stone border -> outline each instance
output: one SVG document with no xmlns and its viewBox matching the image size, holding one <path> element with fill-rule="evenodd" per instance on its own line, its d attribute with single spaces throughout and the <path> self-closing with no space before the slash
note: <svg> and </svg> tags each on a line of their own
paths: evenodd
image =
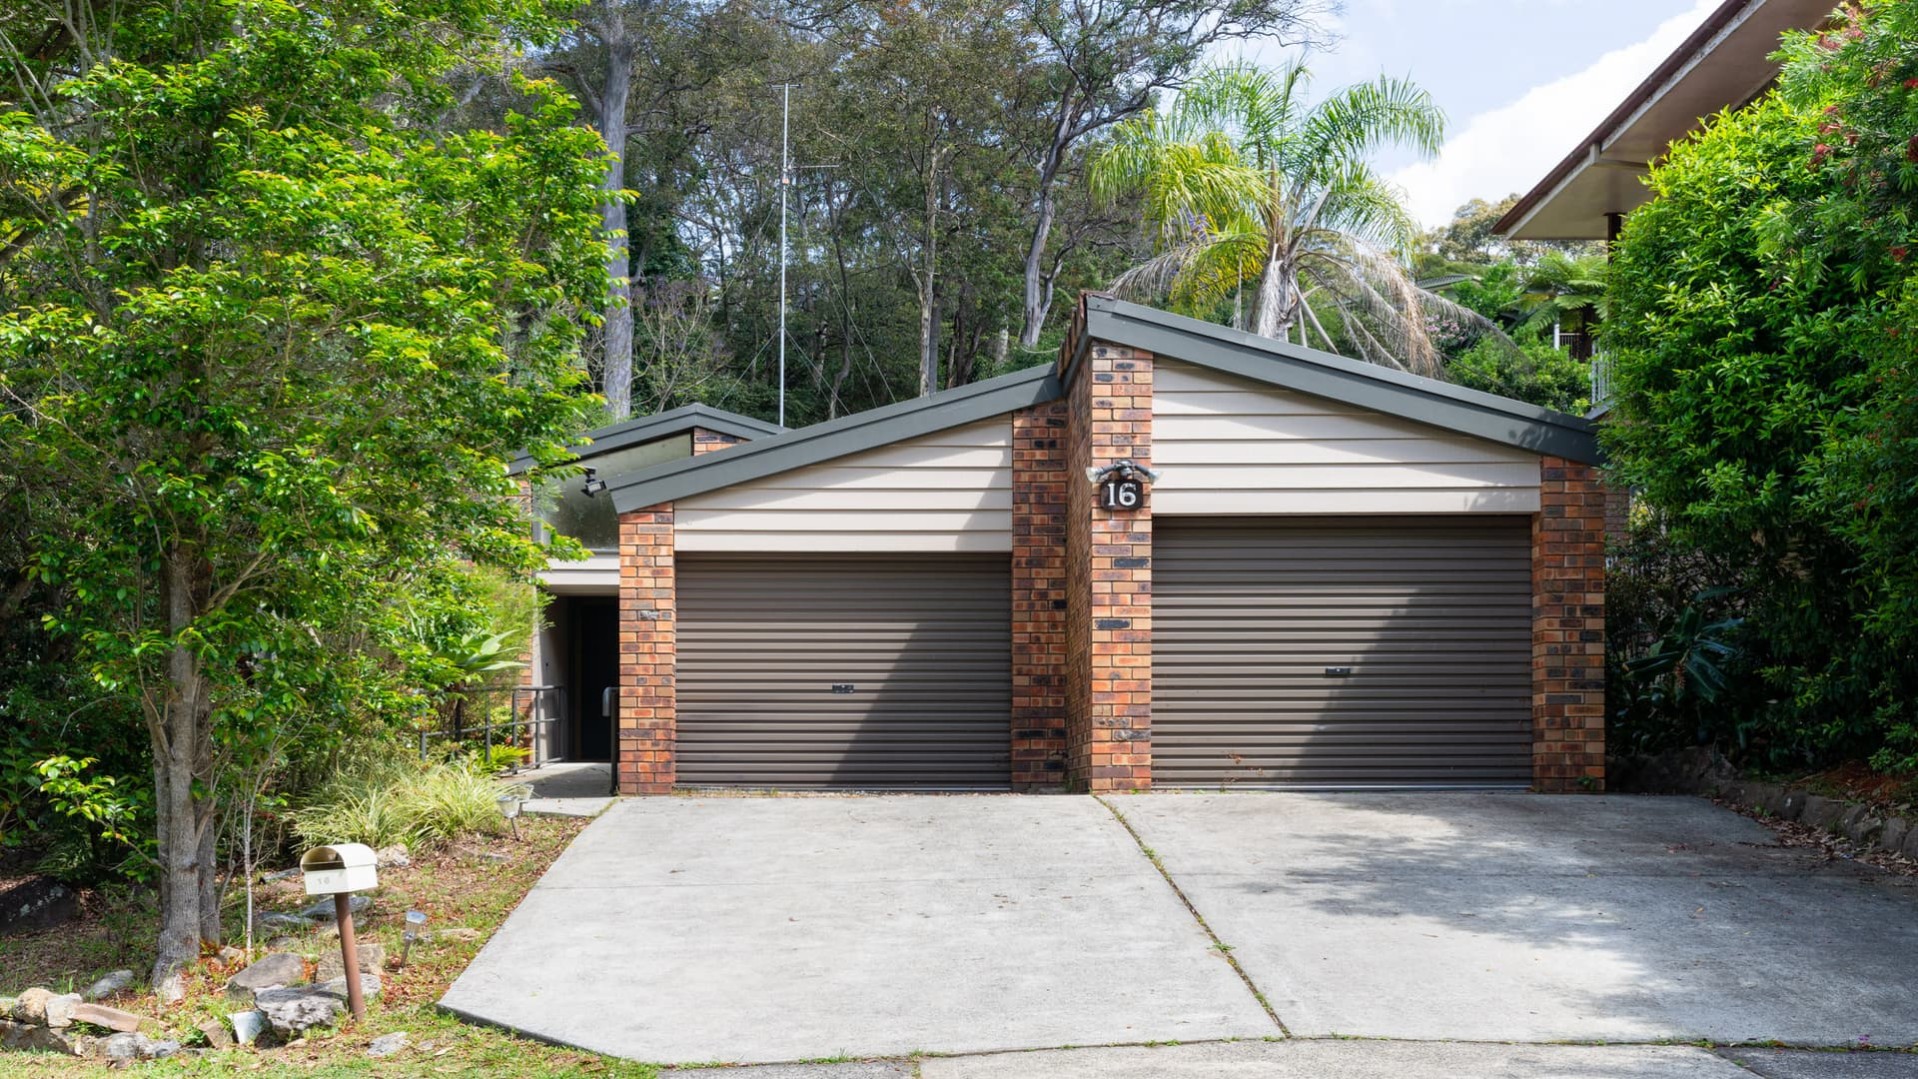
<svg viewBox="0 0 1918 1079">
<path fill-rule="evenodd" d="M 1717 797 L 1779 820 L 1795 822 L 1844 838 L 1867 850 L 1876 850 L 1918 860 L 1918 817 L 1883 814 L 1879 807 L 1816 794 L 1803 787 L 1740 777 L 1728 761 L 1712 747 L 1698 747 L 1661 754 L 1615 758 L 1610 768 L 1618 790 L 1645 793 L 1678 793 Z"/>
</svg>

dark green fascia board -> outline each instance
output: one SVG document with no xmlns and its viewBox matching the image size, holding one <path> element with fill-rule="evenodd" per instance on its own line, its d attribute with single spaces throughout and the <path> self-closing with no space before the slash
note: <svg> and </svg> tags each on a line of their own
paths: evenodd
<svg viewBox="0 0 1918 1079">
<path fill-rule="evenodd" d="M 1067 384 L 1093 340 L 1104 341 L 1260 382 L 1499 443 L 1590 464 L 1603 463 L 1594 425 L 1588 420 L 1499 396 L 1129 303 L 1091 293 L 1085 299 L 1085 327 L 1061 377 Z"/>
<path fill-rule="evenodd" d="M 575 463 L 584 463 L 599 455 L 702 428 L 749 441 L 780 434 L 784 429 L 775 424 L 700 404 L 692 404 L 664 412 L 627 420 L 591 431 L 574 448 Z M 523 452 L 509 464 L 509 474 L 518 474 L 533 466 L 534 460 Z"/>
<path fill-rule="evenodd" d="M 844 456 L 979 421 L 1059 398 L 1062 389 L 1049 363 L 985 381 L 786 432 L 720 452 L 654 466 L 614 481 L 610 491 L 617 513 L 625 513 L 828 461 Z"/>
</svg>

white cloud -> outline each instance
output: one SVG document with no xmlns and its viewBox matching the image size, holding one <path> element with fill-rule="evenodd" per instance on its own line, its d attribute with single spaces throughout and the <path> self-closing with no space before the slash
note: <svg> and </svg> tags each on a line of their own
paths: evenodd
<svg viewBox="0 0 1918 1079">
<path fill-rule="evenodd" d="M 1512 103 L 1474 115 L 1448 140 L 1435 159 L 1413 164 L 1395 172 L 1391 178 L 1406 191 L 1407 202 L 1415 217 L 1428 227 L 1446 223 L 1458 207 L 1476 196 L 1493 201 L 1510 193 L 1528 191 L 1699 25 L 1721 0 L 1696 0 L 1691 10 L 1663 21 L 1646 40 L 1607 53 L 1584 70 L 1532 88 Z"/>
</svg>

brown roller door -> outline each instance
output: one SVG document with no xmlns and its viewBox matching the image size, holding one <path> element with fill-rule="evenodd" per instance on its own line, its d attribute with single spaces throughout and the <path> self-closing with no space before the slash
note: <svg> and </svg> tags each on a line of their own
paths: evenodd
<svg viewBox="0 0 1918 1079">
<path fill-rule="evenodd" d="M 1524 786 L 1530 781 L 1531 621 L 1530 537 L 1527 518 L 1468 518 L 1158 518 L 1153 525 L 1153 782 L 1170 786 Z"/>
<path fill-rule="evenodd" d="M 677 559 L 677 770 L 680 784 L 759 787 L 1004 789 L 1010 784 L 1010 582 L 1007 556 L 681 556 Z"/>
</svg>

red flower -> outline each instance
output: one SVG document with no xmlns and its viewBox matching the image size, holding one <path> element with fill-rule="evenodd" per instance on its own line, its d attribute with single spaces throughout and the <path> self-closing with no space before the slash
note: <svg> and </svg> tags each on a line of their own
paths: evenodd
<svg viewBox="0 0 1918 1079">
<path fill-rule="evenodd" d="M 1913 135 L 1908 141 L 1905 155 L 1908 161 L 1914 162 L 1918 162 L 1918 135 Z"/>
<path fill-rule="evenodd" d="M 1909 89 L 1918 89 L 1918 77 L 1907 78 L 1903 83 L 1904 88 Z"/>
<path fill-rule="evenodd" d="M 1908 254 L 1908 248 L 1903 245 L 1890 247 L 1890 253 L 1894 260 L 1898 262 L 1904 261 Z"/>
</svg>

